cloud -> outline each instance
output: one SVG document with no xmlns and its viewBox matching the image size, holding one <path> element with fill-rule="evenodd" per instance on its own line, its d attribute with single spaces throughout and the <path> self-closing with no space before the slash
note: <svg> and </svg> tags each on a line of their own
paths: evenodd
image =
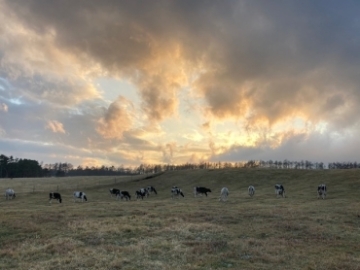
<svg viewBox="0 0 360 270">
<path fill-rule="evenodd" d="M 8 113 L 8 106 L 4 103 L 0 103 L 0 113 L 1 111 L 6 113 L 7 111 Z"/>
<path fill-rule="evenodd" d="M 133 105 L 130 101 L 120 95 L 117 100 L 112 103 L 111 104 L 105 113 L 104 117 L 101 118 L 98 122 L 97 132 L 107 139 L 119 139 L 123 137 L 123 133 L 131 128 L 132 124 L 132 118 L 131 111 L 133 111 Z"/>
<path fill-rule="evenodd" d="M 4 1 L 3 6 L 7 11 L 17 10 L 10 17 L 15 22 L 13 28 L 21 34 L 15 41 L 10 40 L 11 48 L 3 61 L 13 67 L 18 61 L 24 72 L 31 74 L 63 74 L 63 79 L 41 87 L 35 83 L 31 91 L 38 98 L 63 103 L 66 91 L 58 91 L 71 87 L 74 96 L 68 99 L 74 104 L 85 98 L 97 98 L 97 90 L 87 83 L 86 76 L 97 76 L 104 74 L 126 78 L 137 86 L 142 102 L 142 107 L 149 121 L 162 121 L 177 114 L 178 104 L 177 96 L 181 88 L 188 86 L 202 95 L 206 102 L 207 112 L 219 120 L 231 117 L 235 120 L 244 120 L 250 125 L 261 124 L 271 126 L 289 117 L 300 117 L 305 120 L 333 122 L 335 126 L 353 125 L 357 120 L 341 116 L 358 113 L 359 109 L 351 104 L 351 100 L 359 101 L 359 79 L 356 75 L 359 69 L 356 64 L 360 58 L 350 56 L 357 50 L 351 36 L 356 36 L 357 28 L 351 18 L 356 15 L 349 3 L 343 5 L 340 13 L 335 2 L 308 3 L 300 4 L 294 1 L 285 4 L 278 2 L 271 4 L 248 1 L 230 1 L 219 3 L 180 1 L 156 1 L 150 4 L 121 1 L 88 1 L 85 6 L 73 2 L 67 8 L 51 0 L 47 4 L 34 0 L 25 3 L 17 1 Z M 338 117 L 330 117 L 325 113 L 334 103 L 325 103 L 337 95 L 340 90 L 345 93 Z M 80 75 L 78 83 L 70 74 Z M 32 43 L 20 41 L 22 36 L 25 41 L 31 37 Z M 66 65 L 71 61 L 73 66 Z M 319 5 L 324 11 L 318 10 Z"/>
<path fill-rule="evenodd" d="M 24 97 L 37 101 L 46 101 L 58 106 L 71 106 L 79 103 L 85 100 L 99 98 L 100 96 L 97 90 L 89 80 L 87 73 L 94 69 L 94 65 L 84 70 L 77 57 L 61 49 L 56 43 L 56 33 L 54 29 L 48 28 L 43 32 L 39 32 L 26 25 L 24 25 L 8 7 L 4 1 L 1 1 L 2 15 L 0 21 L 0 33 L 2 33 L 0 40 L 0 74 L 7 82 L 7 88 L 11 85 L 10 89 L 11 93 L 6 94 L 11 96 Z"/>
<path fill-rule="evenodd" d="M 315 135 L 319 126 L 326 126 L 326 132 L 334 134 L 340 130 L 345 138 L 355 133 L 359 125 L 360 101 L 360 57 L 358 53 L 359 44 L 358 3 L 330 1 L 275 1 L 271 2 L 246 0 L 222 1 L 158 0 L 150 2 L 137 1 L 89 0 L 81 3 L 76 1 L 0 0 L 0 100 L 2 105 L 0 119 L 7 136 L 27 140 L 43 140 L 56 144 L 68 144 L 92 151 L 104 150 L 121 155 L 130 160 L 160 160 L 164 162 L 205 159 L 233 153 L 237 149 L 255 156 L 260 152 L 286 155 L 285 147 L 301 153 L 303 148 L 297 148 L 290 138 L 295 138 L 311 145 L 315 138 L 328 138 Z M 122 97 L 112 101 L 103 100 L 94 82 L 102 76 L 132 83 L 141 101 L 130 101 Z M 45 125 L 51 132 L 38 133 Z M 54 122 L 47 123 L 48 119 L 57 119 L 62 128 Z M 201 132 L 192 131 L 203 123 Z M 277 152 L 273 149 L 284 149 Z"/>
<path fill-rule="evenodd" d="M 357 148 L 353 146 L 360 144 L 358 135 L 353 135 L 346 138 L 347 142 L 344 141 L 344 137 L 339 134 L 333 133 L 324 133 L 314 132 L 310 134 L 306 133 L 289 133 L 279 138 L 281 142 L 274 145 L 271 145 L 264 141 L 259 141 L 259 144 L 252 146 L 237 146 L 235 145 L 226 151 L 218 155 L 212 157 L 211 160 L 216 161 L 220 160 L 231 162 L 253 160 L 277 160 L 281 161 L 287 159 L 287 160 L 296 161 L 307 160 L 315 162 L 357 161 L 359 157 Z"/>
<path fill-rule="evenodd" d="M 50 130 L 55 133 L 64 133 L 65 135 L 65 131 L 64 129 L 63 124 L 55 120 L 51 120 L 49 121 L 48 121 L 46 126 L 45 127 L 45 128 Z"/>
</svg>

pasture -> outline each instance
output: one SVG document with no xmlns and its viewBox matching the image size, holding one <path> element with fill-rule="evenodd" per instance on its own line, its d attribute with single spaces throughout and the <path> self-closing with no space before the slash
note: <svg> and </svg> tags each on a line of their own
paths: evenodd
<svg viewBox="0 0 360 270">
<path fill-rule="evenodd" d="M 0 189 L 2 193 L 10 186 L 18 193 L 16 199 L 6 201 L 3 195 L 0 201 L 0 269 L 212 269 L 360 269 L 360 189 L 359 170 L 288 170 L 258 169 L 226 169 L 220 170 L 192 170 L 167 172 L 149 179 L 144 179 L 145 176 L 129 177 L 114 180 L 114 177 L 25 179 L 0 179 Z M 149 185 L 156 187 L 158 194 L 142 200 L 135 200 L 135 190 Z M 129 191 L 132 197 L 132 201 L 117 201 L 110 197 L 109 188 L 116 188 Z M 87 193 L 88 203 L 73 202 L 72 193 L 77 188 Z M 213 190 L 209 195 L 195 198 L 193 194 L 193 186 L 204 186 Z M 325 200 L 317 199 L 317 186 L 324 182 L 328 188 L 328 195 Z M 175 185 L 182 189 L 186 197 L 171 200 L 170 188 Z M 58 190 L 64 199 L 62 205 L 55 201 L 48 203 L 49 192 Z M 274 188 L 276 182 L 284 185 L 287 198 L 276 198 Z M 226 186 L 230 192 L 227 202 L 219 202 L 220 190 Z M 248 185 L 254 185 L 257 190 L 251 199 L 247 193 Z"/>
</svg>

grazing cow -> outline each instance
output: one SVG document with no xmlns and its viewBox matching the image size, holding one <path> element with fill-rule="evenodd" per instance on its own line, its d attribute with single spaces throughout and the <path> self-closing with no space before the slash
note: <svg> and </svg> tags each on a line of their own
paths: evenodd
<svg viewBox="0 0 360 270">
<path fill-rule="evenodd" d="M 12 199 L 16 197 L 15 191 L 12 189 L 8 188 L 7 190 L 6 188 L 5 194 L 6 200 L 8 200 Z"/>
<path fill-rule="evenodd" d="M 275 193 L 277 198 L 279 194 L 281 196 L 284 197 L 285 197 L 285 190 L 282 184 L 276 184 L 275 187 Z"/>
<path fill-rule="evenodd" d="M 141 198 L 142 200 L 144 197 L 148 197 L 148 190 L 144 188 L 140 188 L 142 189 L 136 191 L 135 194 L 137 199 Z"/>
<path fill-rule="evenodd" d="M 171 190 L 171 192 L 172 196 L 171 194 L 172 200 L 174 197 L 178 197 L 179 199 L 180 194 L 183 198 L 184 196 L 184 195 L 181 189 L 176 186 L 173 186 Z"/>
<path fill-rule="evenodd" d="M 327 194 L 327 188 L 325 184 L 320 184 L 318 187 L 317 191 L 318 195 L 318 199 L 319 199 L 321 195 L 322 199 L 326 199 L 325 198 Z"/>
<path fill-rule="evenodd" d="M 152 192 L 156 194 L 157 196 L 157 192 L 156 189 L 152 186 L 148 186 L 147 189 L 147 197 L 151 194 L 149 193 L 153 193 Z"/>
<path fill-rule="evenodd" d="M 229 194 L 229 191 L 227 187 L 224 187 L 221 189 L 219 201 L 226 201 Z"/>
<path fill-rule="evenodd" d="M 58 200 L 60 204 L 61 202 L 62 204 L 62 199 L 60 193 L 52 192 L 50 193 L 49 194 L 49 203 L 53 202 L 52 201 L 52 199 Z"/>
<path fill-rule="evenodd" d="M 120 191 L 117 195 L 117 199 L 120 199 L 131 200 L 131 197 L 128 191 Z"/>
<path fill-rule="evenodd" d="M 207 196 L 207 193 L 210 192 L 211 192 L 211 190 L 205 187 L 194 187 L 194 195 L 196 198 L 199 193 L 201 195 L 204 194 Z"/>
<path fill-rule="evenodd" d="M 116 198 L 120 192 L 120 190 L 115 188 L 111 188 L 110 190 L 109 188 L 110 193 L 110 197 L 113 197 L 114 194 Z"/>
<path fill-rule="evenodd" d="M 255 187 L 251 185 L 248 187 L 248 193 L 250 197 L 253 197 L 255 193 Z"/>
<path fill-rule="evenodd" d="M 81 200 L 82 202 L 87 201 L 87 197 L 85 193 L 80 191 L 75 191 L 73 194 L 74 202 L 78 201 L 76 200 Z"/>
</svg>

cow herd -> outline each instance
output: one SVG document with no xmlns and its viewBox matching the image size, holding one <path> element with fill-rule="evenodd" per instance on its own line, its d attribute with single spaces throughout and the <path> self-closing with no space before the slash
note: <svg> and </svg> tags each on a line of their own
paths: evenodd
<svg viewBox="0 0 360 270">
<path fill-rule="evenodd" d="M 147 186 L 149 187 L 137 189 L 135 192 L 136 199 L 142 199 L 149 197 L 150 194 L 153 193 L 157 195 L 156 189 L 152 186 Z M 131 196 L 129 192 L 120 190 L 115 188 L 110 188 L 110 197 L 115 196 L 116 199 L 127 200 L 125 201 L 131 200 Z M 88 200 L 86 194 L 81 191 L 74 191 L 73 196 L 74 202 L 79 201 L 83 202 Z M 325 199 L 327 194 L 327 188 L 325 184 L 320 184 L 317 189 L 317 198 Z M 204 187 L 194 187 L 194 196 L 203 195 L 204 193 L 207 198 L 208 193 L 211 193 L 211 189 Z M 174 186 L 171 189 L 171 198 L 179 198 L 180 196 L 185 197 L 185 196 L 181 188 Z M 285 187 L 281 184 L 275 184 L 275 191 L 276 197 L 285 197 Z M 230 193 L 228 187 L 223 187 L 220 192 L 220 196 L 219 201 L 226 201 Z M 62 203 L 62 198 L 60 193 L 55 192 L 51 192 L 49 195 L 49 204 L 54 200 L 58 200 L 59 203 Z M 8 188 L 5 192 L 5 196 L 6 200 L 14 199 L 16 196 L 14 189 Z M 248 193 L 251 198 L 255 195 L 255 187 L 251 185 L 248 188 Z"/>
</svg>

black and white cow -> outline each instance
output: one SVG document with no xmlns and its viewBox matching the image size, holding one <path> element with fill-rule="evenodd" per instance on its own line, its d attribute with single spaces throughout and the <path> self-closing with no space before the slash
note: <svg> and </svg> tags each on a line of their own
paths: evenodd
<svg viewBox="0 0 360 270">
<path fill-rule="evenodd" d="M 226 201 L 229 194 L 229 191 L 227 187 L 224 187 L 221 189 L 219 201 Z"/>
<path fill-rule="evenodd" d="M 178 197 L 179 199 L 180 194 L 183 198 L 184 196 L 184 194 L 181 189 L 176 186 L 173 186 L 171 190 L 171 192 L 172 196 L 171 194 L 172 200 L 174 197 Z"/>
<path fill-rule="evenodd" d="M 279 195 L 283 197 L 285 197 L 285 190 L 282 184 L 276 184 L 275 187 L 275 193 L 277 198 Z"/>
<path fill-rule="evenodd" d="M 142 200 L 144 197 L 148 197 L 148 190 L 145 188 L 141 188 L 141 189 L 136 191 L 135 194 L 137 199 L 141 198 Z"/>
<path fill-rule="evenodd" d="M 120 199 L 131 200 L 131 197 L 128 191 L 120 191 L 117 195 L 117 199 Z"/>
<path fill-rule="evenodd" d="M 110 193 L 110 197 L 113 197 L 114 194 L 116 198 L 120 193 L 120 190 L 115 188 L 111 188 L 110 190 L 109 188 Z"/>
<path fill-rule="evenodd" d="M 15 191 L 13 189 L 9 188 L 7 190 L 6 188 L 5 195 L 6 200 L 8 200 L 12 199 L 16 197 Z"/>
<path fill-rule="evenodd" d="M 250 197 L 253 197 L 255 193 L 255 187 L 251 185 L 248 187 L 248 193 Z"/>
<path fill-rule="evenodd" d="M 317 191 L 318 195 L 318 199 L 319 199 L 321 195 L 322 199 L 326 199 L 325 198 L 327 194 L 327 188 L 325 184 L 320 184 L 318 187 Z"/>
<path fill-rule="evenodd" d="M 151 193 L 155 193 L 157 196 L 157 192 L 156 189 L 152 186 L 148 186 L 147 189 L 147 196 L 151 195 L 149 194 Z"/>
<path fill-rule="evenodd" d="M 204 194 L 207 196 L 207 193 L 210 192 L 211 192 L 211 190 L 205 187 L 194 187 L 194 195 L 196 198 L 199 193 L 201 195 Z"/>
<path fill-rule="evenodd" d="M 50 193 L 49 194 L 49 203 L 51 203 L 53 199 L 58 200 L 60 204 L 61 202 L 62 204 L 62 199 L 60 193 L 52 192 Z"/>
<path fill-rule="evenodd" d="M 85 193 L 80 191 L 75 191 L 73 194 L 74 202 L 78 201 L 76 200 L 81 200 L 82 202 L 87 201 L 87 197 Z"/>
</svg>

